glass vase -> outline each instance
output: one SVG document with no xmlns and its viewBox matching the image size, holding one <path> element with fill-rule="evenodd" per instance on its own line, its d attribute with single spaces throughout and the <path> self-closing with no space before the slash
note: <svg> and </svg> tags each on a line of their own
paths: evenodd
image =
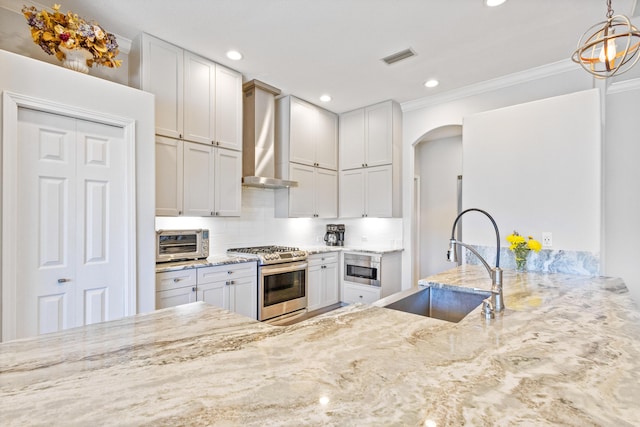
<svg viewBox="0 0 640 427">
<path fill-rule="evenodd" d="M 526 270 L 527 261 L 527 257 L 526 255 L 520 256 L 516 255 L 515 259 L 516 265 L 516 271 L 519 272 L 525 272 Z"/>
</svg>

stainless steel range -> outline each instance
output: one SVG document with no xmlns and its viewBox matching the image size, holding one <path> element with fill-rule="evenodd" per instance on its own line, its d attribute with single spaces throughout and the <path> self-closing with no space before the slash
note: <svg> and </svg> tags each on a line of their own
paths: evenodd
<svg viewBox="0 0 640 427">
<path fill-rule="evenodd" d="M 273 323 L 283 320 L 288 320 L 306 313 L 307 301 L 307 277 L 308 273 L 307 252 L 294 247 L 276 246 L 258 246 L 260 247 L 238 248 L 227 249 L 227 254 L 255 258 L 259 259 L 258 278 L 258 320 Z"/>
</svg>

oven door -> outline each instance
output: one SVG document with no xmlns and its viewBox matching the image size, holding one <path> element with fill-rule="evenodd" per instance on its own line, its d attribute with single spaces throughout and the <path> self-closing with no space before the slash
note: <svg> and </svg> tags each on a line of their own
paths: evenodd
<svg viewBox="0 0 640 427">
<path fill-rule="evenodd" d="M 308 265 L 306 261 L 260 266 L 259 289 L 259 307 L 258 320 L 265 320 L 303 309 L 307 307 L 307 286 L 306 282 L 307 278 Z"/>
</svg>

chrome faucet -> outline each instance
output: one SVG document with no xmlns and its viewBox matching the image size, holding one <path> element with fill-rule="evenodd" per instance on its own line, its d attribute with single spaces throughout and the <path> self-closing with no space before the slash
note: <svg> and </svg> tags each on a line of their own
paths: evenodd
<svg viewBox="0 0 640 427">
<path fill-rule="evenodd" d="M 504 310 L 504 305 L 502 279 L 502 270 L 499 266 L 500 254 L 500 238 L 498 228 L 494 219 L 486 211 L 475 208 L 470 208 L 460 213 L 456 218 L 453 224 L 451 236 L 449 243 L 449 249 L 447 253 L 447 259 L 451 262 L 458 262 L 456 245 L 463 246 L 472 252 L 482 263 L 487 270 L 492 280 L 491 296 L 483 301 L 483 312 L 486 318 L 494 318 L 494 311 L 500 312 Z M 495 268 L 491 268 L 484 258 L 471 246 L 459 241 L 454 238 L 456 227 L 459 220 L 464 214 L 473 211 L 477 211 L 487 216 L 492 223 L 495 230 L 497 246 L 496 259 L 496 264 Z"/>
</svg>

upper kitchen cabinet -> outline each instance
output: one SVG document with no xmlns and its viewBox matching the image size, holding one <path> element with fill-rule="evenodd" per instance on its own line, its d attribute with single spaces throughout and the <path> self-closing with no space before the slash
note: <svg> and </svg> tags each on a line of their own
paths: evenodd
<svg viewBox="0 0 640 427">
<path fill-rule="evenodd" d="M 276 111 L 276 141 L 280 148 L 277 164 L 284 165 L 290 162 L 328 169 L 337 170 L 338 162 L 338 115 L 292 96 L 287 96 L 277 100 Z"/>
<path fill-rule="evenodd" d="M 217 147 L 157 136 L 156 141 L 156 215 L 161 216 L 239 216 L 241 209 L 241 175 L 242 161 L 240 152 Z M 238 177 L 233 180 L 228 177 Z"/>
<path fill-rule="evenodd" d="M 143 33 L 133 42 L 130 57 L 130 80 L 132 85 L 156 95 L 156 134 L 236 150 L 242 150 L 242 78 L 241 74 L 164 41 Z"/>
<path fill-rule="evenodd" d="M 340 168 L 339 209 L 340 217 L 346 218 L 359 217 L 398 217 L 402 216 L 401 151 L 401 131 L 402 121 L 400 106 L 391 100 L 345 113 L 340 116 Z"/>
<path fill-rule="evenodd" d="M 390 164 L 400 155 L 400 141 L 401 113 L 399 105 L 392 101 L 386 101 L 381 103 L 345 113 L 340 116 L 340 169 L 344 170 L 385 165 Z"/>
</svg>

